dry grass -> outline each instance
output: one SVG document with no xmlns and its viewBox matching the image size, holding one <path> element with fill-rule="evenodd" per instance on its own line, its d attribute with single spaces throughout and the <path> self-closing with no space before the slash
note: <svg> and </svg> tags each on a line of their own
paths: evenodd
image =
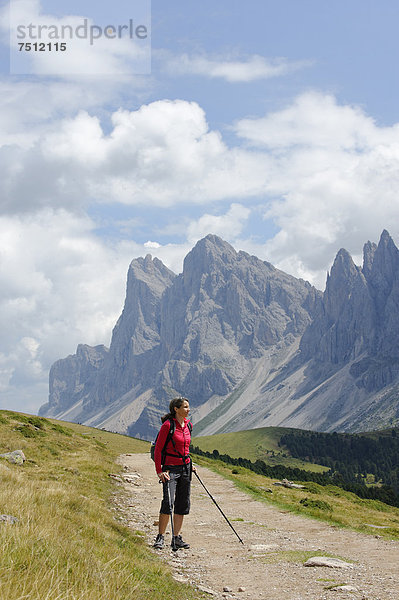
<svg viewBox="0 0 399 600">
<path fill-rule="evenodd" d="M 373 535 L 377 534 L 390 539 L 399 539 L 399 509 L 375 500 L 361 499 L 354 494 L 332 485 L 322 486 L 312 482 L 302 482 L 306 489 L 290 489 L 280 486 L 274 486 L 275 479 L 271 479 L 254 473 L 242 467 L 232 467 L 220 461 L 195 456 L 195 461 L 210 468 L 234 482 L 241 489 L 259 500 L 276 505 L 284 509 L 300 514 L 325 521 L 336 526 L 347 527 Z M 306 498 L 308 502 L 303 502 Z"/>
<path fill-rule="evenodd" d="M 114 462 L 118 454 L 148 450 L 148 443 L 115 434 L 0 410 L 0 453 L 22 448 L 27 459 L 23 467 L 0 460 L 0 514 L 12 515 L 19 520 L 14 524 L 0 523 L 0 599 L 5 600 L 159 600 L 172 599 L 189 600 L 202 597 L 190 588 L 174 581 L 168 569 L 149 551 L 139 534 L 135 534 L 116 520 L 109 507 L 113 484 L 109 474 L 120 469 Z"/>
</svg>

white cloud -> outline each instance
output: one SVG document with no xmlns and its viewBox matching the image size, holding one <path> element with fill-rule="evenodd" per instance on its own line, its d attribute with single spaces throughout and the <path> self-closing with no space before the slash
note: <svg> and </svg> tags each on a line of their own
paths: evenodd
<svg viewBox="0 0 399 600">
<path fill-rule="evenodd" d="M 277 58 L 269 59 L 259 55 L 253 55 L 243 59 L 237 59 L 230 56 L 212 57 L 205 55 L 192 55 L 184 54 L 177 56 L 165 51 L 159 51 L 156 55 L 165 66 L 171 76 L 196 75 L 214 79 L 222 79 L 230 83 L 246 83 L 261 79 L 267 79 L 283 76 L 310 65 L 310 61 L 296 61 L 291 62 L 284 58 Z"/>
<path fill-rule="evenodd" d="M 399 126 L 380 127 L 357 107 L 339 105 L 333 97 L 311 93 L 300 96 L 290 107 L 258 119 L 244 119 L 235 124 L 237 134 L 249 147 L 227 145 L 218 131 L 209 129 L 204 111 L 195 103 L 181 100 L 153 102 L 134 111 L 118 110 L 111 115 L 112 129 L 107 132 L 97 116 L 84 111 L 46 126 L 29 148 L 16 144 L 3 148 L 0 184 L 4 209 L 11 214 L 51 205 L 69 209 L 85 207 L 88 201 L 164 207 L 230 200 L 243 202 L 252 197 L 265 198 L 269 217 L 276 219 L 281 227 L 290 219 L 300 224 L 302 214 L 305 231 L 317 228 L 319 237 L 325 226 L 333 242 L 344 226 L 345 214 L 351 215 L 348 206 L 371 204 L 376 196 L 383 195 L 389 204 L 394 195 L 399 153 Z"/>
<path fill-rule="evenodd" d="M 215 234 L 232 243 L 236 240 L 241 233 L 251 212 L 250 209 L 240 204 L 233 203 L 225 214 L 218 215 L 208 214 L 202 215 L 198 220 L 190 222 L 187 229 L 187 238 L 190 243 L 194 244 L 200 239 L 210 233 Z"/>
<path fill-rule="evenodd" d="M 86 218 L 79 218 L 65 211 L 45 210 L 33 216 L 0 218 L 0 329 L 2 333 L 0 344 L 0 387 L 18 399 L 21 395 L 21 388 L 35 399 L 36 408 L 47 399 L 42 394 L 44 385 L 47 381 L 49 367 L 55 360 L 75 351 L 76 345 L 81 342 L 92 344 L 102 343 L 109 344 L 111 331 L 119 315 L 123 303 L 127 268 L 132 257 L 143 253 L 143 248 L 132 242 L 126 242 L 110 247 L 94 236 L 92 223 Z"/>
<path fill-rule="evenodd" d="M 86 111 L 47 125 L 31 147 L 9 146 L 2 151 L 2 171 L 0 181 L 4 211 L 14 214 L 37 210 L 47 206 L 80 210 L 90 201 L 164 207 L 182 205 L 199 204 L 237 199 L 242 206 L 251 197 L 263 198 L 265 218 L 274 220 L 281 232 L 268 244 L 271 260 L 294 272 L 309 273 L 319 285 L 338 247 L 345 246 L 353 252 L 366 236 L 375 238 L 382 229 L 397 219 L 399 204 L 397 200 L 399 149 L 399 126 L 380 127 L 358 107 L 339 105 L 332 96 L 316 93 L 308 93 L 300 96 L 288 107 L 259 119 L 244 119 L 235 124 L 236 133 L 250 148 L 226 145 L 219 132 L 209 129 L 204 111 L 196 103 L 179 100 L 154 102 L 134 111 L 120 110 L 111 115 L 112 128 L 107 132 L 98 117 Z M 223 236 L 224 229 L 216 216 L 208 213 L 195 224 L 189 222 L 188 240 L 205 234 L 207 227 L 217 227 Z"/>
<path fill-rule="evenodd" d="M 397 192 L 399 185 L 399 125 L 380 127 L 358 107 L 339 105 L 332 96 L 315 93 L 308 93 L 300 96 L 287 108 L 259 119 L 245 119 L 236 124 L 237 134 L 250 144 L 273 159 L 273 175 L 268 181 L 267 192 L 275 198 L 265 207 L 264 217 L 273 220 L 280 229 L 279 233 L 266 243 L 263 252 L 267 252 L 269 260 L 281 268 L 308 278 L 320 287 L 324 288 L 325 274 L 340 247 L 344 247 L 357 256 L 367 238 L 377 240 L 383 228 L 394 227 L 393 236 L 397 233 L 395 225 L 399 217 L 399 205 Z"/>
<path fill-rule="evenodd" d="M 156 249 L 162 247 L 160 246 L 162 245 L 157 242 L 152 241 L 148 241 L 144 243 L 144 247 L 150 249 Z"/>
<path fill-rule="evenodd" d="M 314 92 L 310 92 L 299 95 L 290 106 L 261 118 L 243 119 L 238 122 L 235 128 L 237 135 L 256 146 L 276 150 L 301 146 L 312 148 L 319 148 L 360 151 L 373 145 L 377 142 L 388 143 L 395 141 L 399 130 L 399 126 L 381 128 L 357 106 L 345 105 L 339 105 L 335 97 L 331 95 Z"/>
<path fill-rule="evenodd" d="M 118 110 L 111 115 L 113 130 L 106 135 L 98 118 L 84 110 L 74 117 L 54 122 L 51 128 L 47 127 L 40 138 L 28 148 L 17 146 L 4 148 L 2 159 L 3 176 L 0 181 L 4 209 L 9 212 L 35 209 L 49 204 L 67 208 L 85 206 L 88 198 L 106 202 L 117 202 L 132 205 L 170 206 L 181 203 L 188 204 L 192 203 L 205 204 L 215 200 L 248 197 L 262 190 L 267 179 L 267 157 L 255 153 L 227 147 L 218 131 L 209 130 L 204 111 L 194 102 L 164 100 L 141 106 L 137 111 Z"/>
<path fill-rule="evenodd" d="M 313 280 L 320 282 L 338 247 L 345 246 L 351 251 L 367 237 L 378 237 L 378 232 L 398 218 L 397 200 L 399 149 L 399 126 L 380 127 L 358 107 L 340 104 L 330 95 L 308 93 L 300 96 L 288 107 L 257 119 L 243 119 L 234 125 L 238 136 L 249 148 L 227 145 L 219 132 L 209 129 L 204 111 L 194 102 L 162 100 L 145 105 L 134 111 L 120 109 L 111 115 L 112 130 L 107 130 L 97 116 L 85 111 L 44 126 L 29 148 L 15 144 L 3 148 L 0 183 L 3 211 L 9 214 L 20 214 L 48 207 L 80 211 L 91 201 L 162 207 L 184 205 L 189 213 L 189 206 L 229 200 L 243 206 L 251 197 L 264 204 L 264 217 L 273 220 L 281 231 L 268 245 L 271 260 L 301 273 L 313 273 Z M 216 217 L 208 211 L 196 224 L 189 224 L 188 240 L 205 233 L 208 226 L 225 230 Z"/>
<path fill-rule="evenodd" d="M 73 118 L 83 111 L 89 111 L 93 114 L 101 114 L 107 116 L 104 106 L 108 104 L 117 106 L 123 103 L 123 98 L 127 93 L 129 97 L 142 102 L 152 84 L 151 78 L 126 78 L 122 80 L 106 78 L 88 80 L 76 78 L 69 81 L 57 80 L 53 78 L 33 81 L 25 80 L 11 80 L 7 78 L 0 79 L 0 146 L 15 146 L 26 151 L 31 148 L 52 131 L 56 131 L 58 126 L 63 126 L 63 120 Z"/>
</svg>

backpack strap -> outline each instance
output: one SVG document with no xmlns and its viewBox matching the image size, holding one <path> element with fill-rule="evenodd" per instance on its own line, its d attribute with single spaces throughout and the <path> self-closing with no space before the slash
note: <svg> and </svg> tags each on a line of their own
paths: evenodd
<svg viewBox="0 0 399 600">
<path fill-rule="evenodd" d="M 169 417 L 170 428 L 167 436 L 165 442 L 164 446 L 161 452 L 161 462 L 162 468 L 164 465 L 166 456 L 168 455 L 166 451 L 166 448 L 171 440 L 174 446 L 173 439 L 173 437 L 175 429 L 175 424 L 174 419 L 170 418 Z"/>
</svg>

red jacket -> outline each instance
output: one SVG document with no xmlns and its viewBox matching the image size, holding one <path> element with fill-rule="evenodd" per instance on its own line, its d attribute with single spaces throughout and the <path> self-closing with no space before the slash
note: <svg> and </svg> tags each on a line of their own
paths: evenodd
<svg viewBox="0 0 399 600">
<path fill-rule="evenodd" d="M 167 454 L 175 455 L 177 456 L 165 456 L 165 466 L 180 465 L 184 464 L 182 458 L 178 455 L 178 451 L 183 457 L 189 455 L 189 448 L 191 440 L 191 434 L 188 425 L 188 419 L 185 419 L 182 427 L 176 419 L 174 419 L 175 425 L 175 430 L 173 435 L 174 447 L 172 441 L 170 441 L 165 449 Z M 162 471 L 161 456 L 170 428 L 170 422 L 168 418 L 162 425 L 156 442 L 154 455 L 156 472 L 159 473 Z M 185 461 L 187 465 L 190 461 L 190 459 L 187 457 Z"/>
</svg>

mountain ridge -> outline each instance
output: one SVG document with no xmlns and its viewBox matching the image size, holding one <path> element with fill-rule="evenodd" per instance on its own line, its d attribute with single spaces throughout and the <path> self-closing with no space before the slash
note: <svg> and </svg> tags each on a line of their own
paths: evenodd
<svg viewBox="0 0 399 600">
<path fill-rule="evenodd" d="M 323 430 L 355 430 L 363 420 L 366 426 L 387 425 L 398 417 L 399 395 L 397 388 L 399 377 L 399 358 L 396 340 L 399 333 L 399 252 L 388 232 L 384 229 L 378 245 L 370 242 L 365 243 L 363 266 L 359 268 L 345 249 L 339 250 L 328 276 L 324 295 L 307 282 L 280 271 L 269 263 L 235 248 L 217 236 L 210 234 L 198 242 L 185 258 L 182 273 L 175 275 L 158 259 L 150 256 L 134 259 L 129 267 L 124 308 L 114 328 L 110 348 L 86 349 L 86 363 L 80 353 L 57 362 L 51 368 L 49 402 L 39 413 L 63 418 L 66 413 L 72 419 L 150 439 L 154 435 L 171 396 L 189 396 L 197 432 L 204 434 L 275 425 Z M 380 418 L 373 408 L 373 402 L 380 410 Z"/>
</svg>

